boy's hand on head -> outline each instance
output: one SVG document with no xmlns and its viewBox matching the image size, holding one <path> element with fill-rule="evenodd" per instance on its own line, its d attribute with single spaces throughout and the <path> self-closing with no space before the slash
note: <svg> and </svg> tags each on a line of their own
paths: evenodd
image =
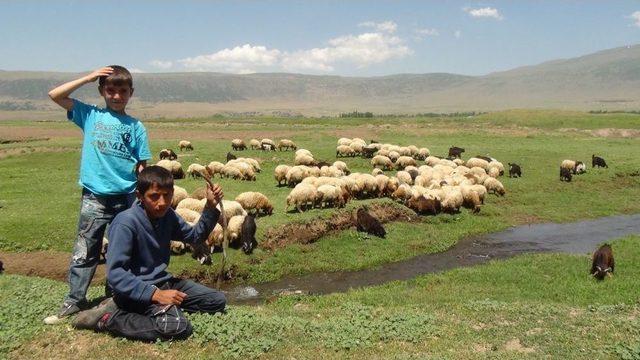
<svg viewBox="0 0 640 360">
<path fill-rule="evenodd" d="M 207 189 L 206 194 L 207 200 L 207 204 L 209 207 L 214 208 L 219 204 L 223 197 L 223 192 L 221 188 L 218 184 L 213 184 L 213 188 L 210 184 L 207 184 Z"/>
<path fill-rule="evenodd" d="M 153 294 L 151 299 L 153 303 L 163 305 L 180 305 L 183 301 L 186 298 L 187 294 L 176 290 L 164 290 L 156 289 Z"/>
<path fill-rule="evenodd" d="M 86 76 L 86 80 L 90 82 L 95 82 L 99 77 L 104 76 L 108 76 L 112 74 L 114 70 L 110 67 L 105 67 L 98 69 L 93 71 L 93 72 Z"/>
</svg>

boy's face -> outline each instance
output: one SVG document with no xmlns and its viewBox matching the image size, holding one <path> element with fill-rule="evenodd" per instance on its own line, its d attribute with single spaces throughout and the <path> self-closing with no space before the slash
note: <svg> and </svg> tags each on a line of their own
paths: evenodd
<svg viewBox="0 0 640 360">
<path fill-rule="evenodd" d="M 118 113 L 124 113 L 127 104 L 133 93 L 133 89 L 127 84 L 117 85 L 106 83 L 103 87 L 99 88 L 100 94 L 104 97 L 106 105 L 108 108 Z"/>
<path fill-rule="evenodd" d="M 166 213 L 171 205 L 173 194 L 173 187 L 169 188 L 161 188 L 154 182 L 151 187 L 143 194 L 137 193 L 136 195 L 141 202 L 149 218 L 154 219 L 163 217 Z"/>
</svg>

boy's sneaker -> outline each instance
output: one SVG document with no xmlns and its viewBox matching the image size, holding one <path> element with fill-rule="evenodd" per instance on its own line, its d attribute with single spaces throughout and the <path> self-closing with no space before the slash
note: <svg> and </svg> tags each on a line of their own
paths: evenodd
<svg viewBox="0 0 640 360">
<path fill-rule="evenodd" d="M 77 304 L 68 302 L 64 302 L 61 307 L 57 315 L 53 315 L 48 317 L 43 320 L 45 324 L 51 325 L 59 323 L 69 316 L 79 312 L 81 310 Z"/>
<path fill-rule="evenodd" d="M 108 298 L 103 301 L 97 306 L 91 309 L 79 312 L 77 316 L 72 320 L 72 325 L 77 329 L 97 329 L 98 322 L 107 314 L 110 314 L 116 311 L 118 308 L 116 304 L 113 300 L 113 298 Z"/>
</svg>

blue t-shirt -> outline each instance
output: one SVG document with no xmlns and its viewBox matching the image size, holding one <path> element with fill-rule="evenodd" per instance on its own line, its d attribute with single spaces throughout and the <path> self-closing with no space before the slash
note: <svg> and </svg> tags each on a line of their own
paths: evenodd
<svg viewBox="0 0 640 360">
<path fill-rule="evenodd" d="M 75 99 L 73 99 L 73 109 L 67 113 L 67 117 L 82 129 L 84 134 L 81 159 L 79 184 L 95 194 L 102 195 L 128 194 L 134 191 L 137 179 L 135 169 L 136 164 L 140 161 L 151 159 L 146 130 L 142 123 L 135 118 L 91 105 L 85 104 Z"/>
</svg>

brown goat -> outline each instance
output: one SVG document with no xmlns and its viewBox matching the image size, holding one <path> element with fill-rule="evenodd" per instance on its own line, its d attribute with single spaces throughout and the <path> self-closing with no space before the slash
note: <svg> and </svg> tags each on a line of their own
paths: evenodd
<svg viewBox="0 0 640 360">
<path fill-rule="evenodd" d="M 365 209 L 361 208 L 357 210 L 356 219 L 356 225 L 357 231 L 363 232 L 367 232 L 368 234 L 384 238 L 386 234 L 386 232 L 379 220 L 370 214 L 365 210 Z"/>
<path fill-rule="evenodd" d="M 599 280 L 603 280 L 606 275 L 611 276 L 614 272 L 614 266 L 615 266 L 613 254 L 611 246 L 608 244 L 604 244 L 594 252 L 592 260 L 592 265 L 590 273 L 594 277 Z"/>
</svg>

